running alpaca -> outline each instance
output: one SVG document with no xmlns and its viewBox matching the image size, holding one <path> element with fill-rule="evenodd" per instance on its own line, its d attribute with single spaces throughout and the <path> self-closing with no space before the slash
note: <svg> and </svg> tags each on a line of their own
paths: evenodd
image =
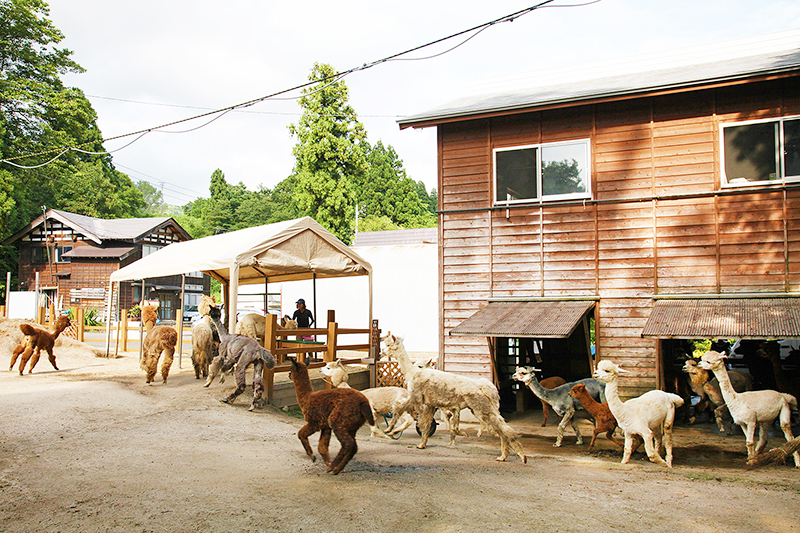
<svg viewBox="0 0 800 533">
<path fill-rule="evenodd" d="M 606 383 L 606 392 L 609 407 L 619 426 L 625 432 L 625 443 L 622 464 L 628 463 L 633 449 L 634 436 L 638 435 L 643 439 L 646 452 L 649 460 L 659 465 L 672 468 L 673 450 L 672 434 L 676 408 L 684 404 L 684 400 L 678 395 L 658 390 L 651 390 L 638 397 L 629 400 L 623 403 L 620 399 L 618 389 L 618 374 L 628 372 L 610 361 L 604 360 L 599 362 L 594 376 Z M 661 459 L 660 452 L 662 437 L 666 453 L 665 459 Z"/>
<path fill-rule="evenodd" d="M 719 381 L 722 394 L 735 423 L 745 431 L 748 461 L 754 460 L 761 452 L 767 444 L 769 428 L 777 417 L 787 442 L 793 439 L 790 421 L 792 410 L 798 410 L 798 404 L 796 398 L 792 395 L 771 390 L 762 390 L 737 393 L 733 388 L 727 371 L 724 364 L 725 355 L 710 350 L 703 355 L 699 364 L 703 368 L 712 371 Z M 800 467 L 800 453 L 794 452 L 795 467 Z M 756 427 L 760 428 L 758 444 L 754 443 Z"/>
<path fill-rule="evenodd" d="M 561 377 L 557 376 L 553 376 L 541 380 L 540 383 L 541 386 L 546 389 L 553 389 L 557 387 L 566 383 L 566 380 Z M 540 427 L 545 427 L 547 423 L 548 418 L 550 411 L 550 406 L 546 402 L 542 402 L 543 419 L 542 423 Z"/>
<path fill-rule="evenodd" d="M 298 431 L 298 436 L 308 456 L 314 461 L 317 460 L 307 438 L 320 430 L 318 450 L 328 468 L 326 472 L 331 472 L 335 475 L 341 471 L 357 452 L 356 432 L 366 422 L 373 426 L 375 423 L 369 401 L 362 393 L 350 388 L 337 388 L 313 392 L 306 365 L 291 358 L 290 378 L 294 384 L 298 402 L 301 408 L 306 424 Z M 332 462 L 329 455 L 329 445 L 332 431 L 335 434 L 341 445 L 340 451 Z"/>
<path fill-rule="evenodd" d="M 617 425 L 616 419 L 610 410 L 607 403 L 599 403 L 594 400 L 584 384 L 578 383 L 572 387 L 569 393 L 570 396 L 579 400 L 589 414 L 591 414 L 595 421 L 595 427 L 593 436 L 588 449 L 591 450 L 599 433 L 606 432 L 607 438 L 622 448 L 624 448 L 624 444 L 616 439 L 613 435 Z"/>
<path fill-rule="evenodd" d="M 571 397 L 569 393 L 573 386 L 579 383 L 584 384 L 592 398 L 601 403 L 605 403 L 605 385 L 594 378 L 585 378 L 581 380 L 564 384 L 552 389 L 543 388 L 534 374 L 537 370 L 532 367 L 517 367 L 512 379 L 522 382 L 544 403 L 549 404 L 556 414 L 562 418 L 558 426 L 558 433 L 554 447 L 561 447 L 568 423 L 574 429 L 577 438 L 576 443 L 580 446 L 583 442 L 581 434 L 575 420 L 576 415 L 582 418 L 590 417 L 579 400 Z"/>
<path fill-rule="evenodd" d="M 21 331 L 27 338 L 13 350 L 9 371 L 13 370 L 14 365 L 18 357 L 20 358 L 19 369 L 19 374 L 22 375 L 26 365 L 30 359 L 30 366 L 28 370 L 29 375 L 38 362 L 42 349 L 47 352 L 49 361 L 55 370 L 59 370 L 56 364 L 56 358 L 53 352 L 53 348 L 56 340 L 61 333 L 71 325 L 70 319 L 66 316 L 61 316 L 55 321 L 53 333 L 24 323 L 19 326 Z"/>
<path fill-rule="evenodd" d="M 163 385 L 167 382 L 178 339 L 177 331 L 173 328 L 168 326 L 155 326 L 156 309 L 149 305 L 142 308 L 142 322 L 146 325 L 147 331 L 143 344 L 143 356 L 140 366 L 146 373 L 146 384 L 151 384 L 157 372 L 159 359 L 163 355 L 161 370 Z"/>
<path fill-rule="evenodd" d="M 253 411 L 261 401 L 264 389 L 263 382 L 263 367 L 271 369 L 275 366 L 275 359 L 270 352 L 258 344 L 256 340 L 246 336 L 237 334 L 229 335 L 220 320 L 220 311 L 214 307 L 210 312 L 209 316 L 220 337 L 219 355 L 212 362 L 207 380 L 204 386 L 208 387 L 219 372 L 225 373 L 233 367 L 237 386 L 235 390 L 227 397 L 219 400 L 224 403 L 232 403 L 246 388 L 246 371 L 249 366 L 253 365 L 253 388 L 254 396 L 249 410 Z"/>
<path fill-rule="evenodd" d="M 408 400 L 410 395 L 407 389 L 400 387 L 377 387 L 361 391 L 369 400 L 374 419 L 377 420 L 378 415 L 391 415 L 394 421 L 395 416 L 400 418 L 400 425 L 393 429 L 392 434 L 402 432 L 414 423 L 414 417 L 408 412 L 400 413 Z M 350 388 L 348 381 L 349 377 L 346 369 L 339 359 L 338 361 L 328 363 L 320 369 L 322 374 L 328 377 L 333 387 L 338 388 Z M 371 437 L 390 438 L 387 434 L 378 428 L 377 424 L 370 424 Z"/>
<path fill-rule="evenodd" d="M 685 362 L 683 369 L 689 376 L 691 390 L 708 403 L 715 404 L 714 415 L 719 432 L 730 434 L 732 430 L 729 426 L 730 416 L 720 389 L 719 381 L 716 377 L 712 378 L 711 372 L 699 367 L 697 361 L 690 359 Z M 745 392 L 753 389 L 751 375 L 735 370 L 730 370 L 729 375 L 733 387 L 736 392 Z M 702 403 L 698 403 L 695 409 L 698 413 Z M 694 423 L 696 415 L 689 419 L 689 423 Z"/>
<path fill-rule="evenodd" d="M 195 371 L 196 379 L 200 379 L 201 373 L 203 378 L 207 378 L 209 371 L 209 364 L 218 353 L 219 345 L 219 337 L 215 338 L 215 331 L 211 325 L 211 321 L 209 317 L 210 309 L 217 307 L 213 299 L 207 296 L 203 295 L 198 308 L 203 318 L 192 329 L 192 354 L 191 358 Z"/>
<path fill-rule="evenodd" d="M 397 360 L 406 378 L 410 394 L 409 407 L 419 413 L 419 423 L 421 434 L 421 441 L 416 447 L 420 449 L 425 448 L 436 408 L 447 410 L 458 408 L 464 405 L 499 436 L 501 443 L 501 454 L 496 459 L 503 462 L 509 454 L 509 445 L 525 464 L 527 460 L 516 433 L 503 419 L 493 399 L 487 397 L 482 389 L 474 380 L 455 374 L 429 368 L 420 368 L 413 364 L 403 345 L 402 339 L 389 334 L 382 339 L 386 347 L 386 353 Z M 454 443 L 455 435 L 451 429 L 451 443 Z"/>
</svg>

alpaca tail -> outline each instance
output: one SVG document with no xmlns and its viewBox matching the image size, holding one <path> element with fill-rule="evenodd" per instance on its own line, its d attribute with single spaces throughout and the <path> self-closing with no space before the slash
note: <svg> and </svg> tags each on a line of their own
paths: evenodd
<svg viewBox="0 0 800 533">
<path fill-rule="evenodd" d="M 674 405 L 675 407 L 679 407 L 683 406 L 684 402 L 683 398 L 675 394 L 669 393 L 669 398 Z"/>
<path fill-rule="evenodd" d="M 794 411 L 798 411 L 798 402 L 796 398 L 792 395 L 787 393 L 781 393 L 785 400 L 789 403 L 790 409 Z"/>
<path fill-rule="evenodd" d="M 274 368 L 276 362 L 272 354 L 267 350 L 261 347 L 259 351 L 260 358 L 264 361 L 266 368 L 270 369 Z"/>
<path fill-rule="evenodd" d="M 22 323 L 19 327 L 23 334 L 26 335 L 32 335 L 36 334 L 36 328 L 28 324 Z"/>
<path fill-rule="evenodd" d="M 371 408 L 368 400 L 365 397 L 364 400 L 360 403 L 360 407 L 361 411 L 365 418 L 367 422 L 370 426 L 375 426 L 375 422 Z"/>
</svg>

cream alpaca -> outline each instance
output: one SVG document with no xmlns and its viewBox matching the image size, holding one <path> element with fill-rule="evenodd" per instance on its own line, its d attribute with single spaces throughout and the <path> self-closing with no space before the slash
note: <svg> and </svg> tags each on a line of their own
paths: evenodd
<svg viewBox="0 0 800 533">
<path fill-rule="evenodd" d="M 400 365 L 408 383 L 410 395 L 409 406 L 419 412 L 419 424 L 422 437 L 417 447 L 421 449 L 426 446 L 431 423 L 436 409 L 443 409 L 447 410 L 458 409 L 463 405 L 470 409 L 476 417 L 483 421 L 499 435 L 501 443 L 501 453 L 497 460 L 504 461 L 509 453 L 509 446 L 516 452 L 523 462 L 527 460 L 515 431 L 503 419 L 492 399 L 488 398 L 474 380 L 455 374 L 429 368 L 420 368 L 412 363 L 400 338 L 394 336 L 390 333 L 381 340 L 385 343 L 387 355 L 395 357 Z M 454 443 L 455 435 L 451 429 L 451 443 Z"/>
<path fill-rule="evenodd" d="M 793 439 L 790 422 L 791 410 L 798 410 L 797 399 L 792 395 L 771 390 L 762 390 L 737 393 L 733 388 L 727 371 L 724 364 L 725 355 L 714 351 L 708 351 L 702 357 L 700 363 L 701 368 L 712 371 L 719 381 L 722 394 L 735 423 L 745 431 L 748 460 L 752 460 L 763 450 L 767 443 L 769 429 L 775 419 L 780 417 L 780 426 L 788 443 Z M 800 467 L 800 456 L 799 452 L 794 452 L 795 467 Z M 758 444 L 754 444 L 756 427 L 760 428 Z"/>
<path fill-rule="evenodd" d="M 625 443 L 622 464 L 628 463 L 633 449 L 634 435 L 639 435 L 643 440 L 648 459 L 661 466 L 672 467 L 673 455 L 672 433 L 676 407 L 683 405 L 684 401 L 677 395 L 658 390 L 653 390 L 623 403 L 618 396 L 618 373 L 628 373 L 607 359 L 599 362 L 594 376 L 606 383 L 606 397 L 611 411 L 625 435 Z M 666 462 L 659 454 L 662 438 L 666 452 Z"/>
</svg>

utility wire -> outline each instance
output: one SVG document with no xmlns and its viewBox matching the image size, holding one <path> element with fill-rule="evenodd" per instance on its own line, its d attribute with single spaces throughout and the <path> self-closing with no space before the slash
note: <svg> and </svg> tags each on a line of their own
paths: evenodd
<svg viewBox="0 0 800 533">
<path fill-rule="evenodd" d="M 250 107 L 258 103 L 320 83 L 333 83 L 352 73 L 369 69 L 387 62 L 399 60 L 403 56 L 463 35 L 475 32 L 479 33 L 497 24 L 508 22 L 512 22 L 518 18 L 543 7 L 579 7 L 601 1 L 597 0 L 583 4 L 578 4 L 566 6 L 547 6 L 556 0 L 545 0 L 534 5 L 496 19 L 404 51 L 383 58 L 369 63 L 301 84 L 244 102 L 230 106 L 206 112 L 190 117 L 169 122 L 156 126 L 106 138 L 100 141 L 102 143 L 133 136 L 138 137 L 120 149 L 127 147 L 149 133 L 194 120 L 220 114 L 219 116 L 196 128 L 174 133 L 183 133 L 196 130 L 209 124 L 229 112 Z M 70 150 L 75 150 L 86 145 L 98 143 L 97 140 L 70 147 L 47 150 L 36 153 L 0 159 L 0 163 L 7 163 L 22 168 L 38 168 L 51 163 Z M 30 166 L 21 165 L 11 162 L 19 159 L 51 154 L 59 152 L 55 157 L 40 165 Z M 447 53 L 464 44 L 471 39 L 473 35 L 443 53 Z M 407 59 L 401 60 L 422 60 L 442 55 L 438 54 L 433 56 Z"/>
</svg>

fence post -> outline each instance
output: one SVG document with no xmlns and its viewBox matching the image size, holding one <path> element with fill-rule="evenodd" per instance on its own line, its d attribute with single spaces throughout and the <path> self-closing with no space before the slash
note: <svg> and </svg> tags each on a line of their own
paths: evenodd
<svg viewBox="0 0 800 533">
<path fill-rule="evenodd" d="M 37 316 L 36 323 L 40 325 L 44 325 L 45 323 L 46 310 L 45 307 L 38 307 L 38 311 Z"/>
<path fill-rule="evenodd" d="M 48 305 L 49 322 L 52 328 L 53 327 L 55 323 L 55 317 L 56 319 L 55 312 L 55 305 L 53 304 Z"/>
<path fill-rule="evenodd" d="M 122 313 L 120 321 L 122 338 L 121 341 L 123 352 L 127 352 L 128 344 L 128 309 L 122 309 L 121 312 Z"/>
<path fill-rule="evenodd" d="M 370 352 L 369 352 L 371 360 L 370 367 L 370 387 L 377 387 L 377 367 L 380 356 L 380 330 L 378 327 L 378 319 L 373 319 L 371 323 L 370 334 Z"/>
<path fill-rule="evenodd" d="M 263 344 L 264 348 L 268 350 L 275 357 L 276 365 L 283 363 L 283 356 L 279 356 L 275 355 L 275 350 L 277 346 L 276 336 L 277 326 L 277 316 L 268 312 L 265 318 L 265 328 Z M 274 401 L 274 369 L 267 369 L 265 365 L 262 372 L 262 376 L 266 391 L 268 403 Z"/>
<path fill-rule="evenodd" d="M 80 342 L 84 342 L 85 337 L 84 334 L 85 332 L 84 327 L 84 310 L 82 307 L 78 307 L 75 314 L 77 323 L 78 324 L 77 328 L 77 340 Z"/>
</svg>

